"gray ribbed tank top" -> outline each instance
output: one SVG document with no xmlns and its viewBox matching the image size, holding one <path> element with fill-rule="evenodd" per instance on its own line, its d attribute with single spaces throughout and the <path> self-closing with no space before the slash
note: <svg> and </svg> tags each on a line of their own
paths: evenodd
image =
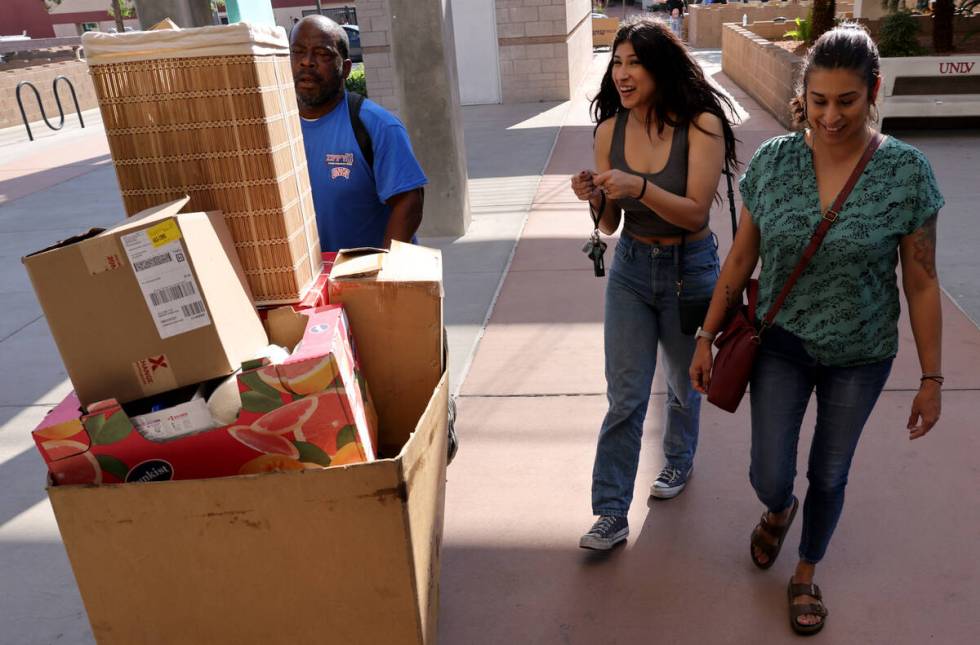
<svg viewBox="0 0 980 645">
<path fill-rule="evenodd" d="M 660 172 L 647 174 L 635 171 L 628 166 L 625 157 L 625 133 L 629 110 L 622 110 L 617 113 L 610 153 L 610 167 L 616 169 L 646 178 L 652 183 L 672 193 L 682 196 L 686 195 L 688 163 L 688 133 L 686 127 L 674 129 L 669 156 L 666 165 Z M 617 199 L 619 205 L 624 211 L 624 232 L 632 235 L 644 237 L 674 237 L 690 232 L 664 220 L 656 213 L 637 200 L 630 198 Z"/>
</svg>

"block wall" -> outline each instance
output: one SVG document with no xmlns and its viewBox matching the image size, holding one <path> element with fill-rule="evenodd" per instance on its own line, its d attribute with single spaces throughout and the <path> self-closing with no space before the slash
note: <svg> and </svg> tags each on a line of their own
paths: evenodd
<svg viewBox="0 0 980 645">
<path fill-rule="evenodd" d="M 79 61 L 72 60 L 19 67 L 11 65 L 11 69 L 0 68 L 0 128 L 22 124 L 21 116 L 16 99 L 16 86 L 22 81 L 30 81 L 39 91 L 49 120 L 56 126 L 58 122 L 58 112 L 52 92 L 52 84 L 57 76 L 62 75 L 68 78 L 74 86 L 80 108 L 84 111 L 98 106 L 96 94 L 86 64 Z M 66 127 L 77 126 L 78 121 L 74 114 L 74 105 L 67 87 L 63 82 L 59 82 L 58 90 L 66 117 Z M 34 93 L 26 86 L 21 93 L 28 122 L 40 121 L 41 116 Z"/>
<path fill-rule="evenodd" d="M 592 55 L 591 4 L 590 0 L 496 0 L 496 12 L 502 97 L 503 103 L 567 100 L 584 75 Z"/>
<path fill-rule="evenodd" d="M 766 38 L 736 24 L 725 24 L 722 34 L 722 71 L 777 119 L 786 129 L 793 129 L 789 106 L 802 62 L 801 58 L 773 44 Z M 762 24 L 760 31 L 773 28 L 768 25 Z"/>
<path fill-rule="evenodd" d="M 705 5 L 689 5 L 689 16 L 687 36 L 688 43 L 694 48 L 717 48 L 722 47 L 723 24 L 734 23 L 741 25 L 744 14 L 749 23 L 760 21 L 770 21 L 779 16 L 788 19 L 784 32 L 793 28 L 792 20 L 798 17 L 806 17 L 811 9 L 811 2 L 752 2 L 748 3 L 715 4 Z M 838 14 L 842 10 L 838 2 Z"/>
</svg>

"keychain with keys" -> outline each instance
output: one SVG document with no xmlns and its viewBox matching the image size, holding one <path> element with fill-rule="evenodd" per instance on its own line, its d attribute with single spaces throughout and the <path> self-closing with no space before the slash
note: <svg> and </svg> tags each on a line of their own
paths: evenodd
<svg viewBox="0 0 980 645">
<path fill-rule="evenodd" d="M 608 245 L 600 239 L 598 229 L 595 229 L 589 241 L 586 242 L 583 248 L 583 252 L 587 254 L 593 261 L 595 277 L 603 277 L 605 273 L 604 270 L 604 253 Z"/>
<path fill-rule="evenodd" d="M 582 251 L 593 260 L 594 272 L 596 277 L 602 277 L 605 275 L 604 262 L 604 253 L 608 245 L 600 239 L 599 226 L 599 221 L 606 204 L 606 198 L 604 193 L 600 193 L 601 198 L 598 210 L 593 207 L 591 202 L 589 202 L 590 215 L 594 223 L 595 227 L 590 239 L 584 244 Z"/>
</svg>

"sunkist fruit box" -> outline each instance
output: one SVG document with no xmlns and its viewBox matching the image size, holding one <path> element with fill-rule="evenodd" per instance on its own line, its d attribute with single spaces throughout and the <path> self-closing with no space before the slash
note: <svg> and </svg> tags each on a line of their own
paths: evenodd
<svg viewBox="0 0 980 645">
<path fill-rule="evenodd" d="M 242 409 L 233 424 L 160 440 L 147 438 L 113 398 L 91 405 L 84 412 L 73 393 L 47 415 L 32 435 L 50 471 L 53 485 L 135 482 L 221 477 L 281 470 L 299 470 L 371 461 L 376 458 L 377 422 L 367 389 L 355 360 L 349 323 L 341 305 L 332 305 L 294 313 L 307 322 L 301 340 L 287 360 L 275 365 L 265 358 L 246 363 L 237 377 Z"/>
</svg>

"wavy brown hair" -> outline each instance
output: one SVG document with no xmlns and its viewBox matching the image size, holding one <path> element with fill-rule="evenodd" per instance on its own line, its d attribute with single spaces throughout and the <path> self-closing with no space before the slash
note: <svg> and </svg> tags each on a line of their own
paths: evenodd
<svg viewBox="0 0 980 645">
<path fill-rule="evenodd" d="M 684 128 L 691 124 L 705 132 L 693 119 L 705 112 L 715 115 L 721 120 L 725 145 L 725 159 L 730 168 L 737 167 L 736 140 L 728 114 L 735 114 L 734 106 L 729 98 L 708 82 L 700 65 L 690 54 L 679 38 L 661 21 L 643 16 L 634 16 L 622 24 L 617 32 L 612 48 L 613 54 L 620 44 L 627 41 L 632 45 L 641 64 L 654 79 L 654 95 L 646 117 L 647 123 L 656 122 L 659 135 L 667 124 L 675 128 Z M 611 59 L 601 82 L 599 92 L 591 101 L 591 113 L 597 125 L 617 114 L 623 108 L 612 77 L 613 63 Z M 723 105 L 729 109 L 727 115 Z"/>
</svg>

